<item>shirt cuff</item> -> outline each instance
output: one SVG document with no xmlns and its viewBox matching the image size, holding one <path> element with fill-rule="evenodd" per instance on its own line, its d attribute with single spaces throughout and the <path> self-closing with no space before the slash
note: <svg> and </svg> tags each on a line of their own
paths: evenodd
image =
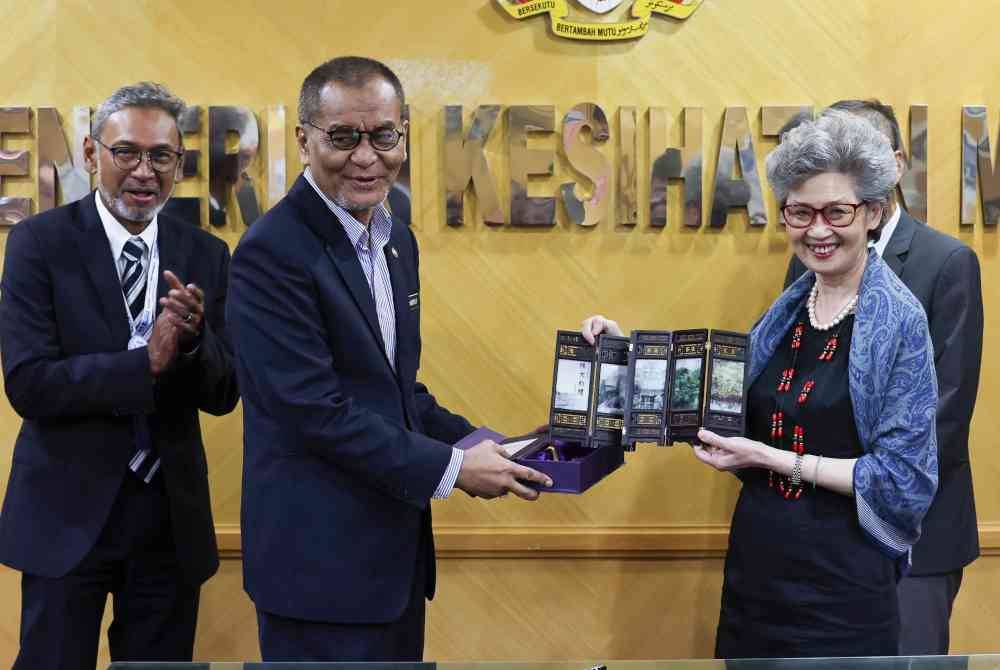
<svg viewBox="0 0 1000 670">
<path fill-rule="evenodd" d="M 464 451 L 453 447 L 450 461 L 438 486 L 431 497 L 434 499 L 443 499 L 449 497 L 453 490 L 463 462 L 464 456 Z"/>
</svg>

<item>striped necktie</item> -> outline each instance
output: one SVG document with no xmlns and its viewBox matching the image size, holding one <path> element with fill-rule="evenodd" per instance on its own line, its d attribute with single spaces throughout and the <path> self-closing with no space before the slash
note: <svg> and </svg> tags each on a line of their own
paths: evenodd
<svg viewBox="0 0 1000 670">
<path fill-rule="evenodd" d="M 122 290 L 129 307 L 133 319 L 137 318 L 144 306 L 145 298 L 147 267 L 145 260 L 146 244 L 140 237 L 131 237 L 124 245 L 122 255 L 124 266 L 121 276 Z"/>
<path fill-rule="evenodd" d="M 121 277 L 122 291 L 128 305 L 133 320 L 138 318 L 144 307 L 146 292 L 148 266 L 146 262 L 147 244 L 139 237 L 132 237 L 125 243 L 122 253 L 122 266 Z M 135 453 L 129 463 L 130 470 L 147 483 L 151 482 L 160 466 L 160 459 L 154 449 L 149 429 L 148 418 L 144 415 L 133 415 L 133 425 L 136 447 Z"/>
</svg>

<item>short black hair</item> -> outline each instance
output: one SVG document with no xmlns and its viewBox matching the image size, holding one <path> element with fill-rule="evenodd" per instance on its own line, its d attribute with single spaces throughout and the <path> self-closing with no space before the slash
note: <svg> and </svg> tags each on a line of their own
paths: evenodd
<svg viewBox="0 0 1000 670">
<path fill-rule="evenodd" d="M 399 101 L 401 110 L 405 102 L 403 87 L 397 75 L 384 63 L 370 58 L 355 56 L 344 56 L 331 59 L 313 69 L 303 81 L 300 91 L 298 107 L 299 123 L 304 124 L 309 123 L 319 111 L 321 90 L 329 83 L 337 83 L 353 88 L 360 88 L 374 79 L 383 79 L 392 86 Z"/>
<path fill-rule="evenodd" d="M 893 151 L 900 151 L 902 147 L 902 136 L 897 118 L 891 106 L 887 105 L 876 99 L 863 100 L 857 99 L 846 99 L 835 102 L 828 107 L 832 109 L 837 109 L 861 116 L 873 124 L 889 138 Z"/>
</svg>

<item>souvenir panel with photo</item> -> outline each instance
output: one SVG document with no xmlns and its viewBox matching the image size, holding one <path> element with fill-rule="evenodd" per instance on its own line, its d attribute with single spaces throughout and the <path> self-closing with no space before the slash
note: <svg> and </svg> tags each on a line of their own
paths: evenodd
<svg viewBox="0 0 1000 670">
<path fill-rule="evenodd" d="M 625 424 L 623 442 L 628 450 L 633 450 L 638 442 L 654 443 L 666 446 L 666 411 L 669 395 L 670 362 L 672 347 L 672 333 L 668 331 L 640 331 L 632 331 L 631 336 L 627 386 Z"/>
<path fill-rule="evenodd" d="M 659 412 L 664 409 L 667 390 L 664 383 L 666 379 L 668 360 L 646 359 L 638 359 L 635 363 L 635 376 L 632 391 L 632 411 L 641 411 Z"/>
<path fill-rule="evenodd" d="M 704 402 L 706 367 L 706 353 L 708 341 L 708 329 L 703 329 L 674 331 L 673 356 L 667 430 L 665 442 L 671 444 L 675 441 L 697 444 L 697 430 L 702 425 Z"/>
<path fill-rule="evenodd" d="M 671 409 L 675 411 L 698 411 L 701 403 L 701 389 L 703 360 L 699 358 L 676 359 L 673 379 Z"/>
<path fill-rule="evenodd" d="M 722 435 L 730 436 L 743 435 L 745 427 L 746 391 L 746 359 L 749 340 L 747 334 L 718 330 L 712 330 L 711 335 L 711 343 L 709 359 L 709 378 L 706 409 L 702 424 L 706 428 Z"/>
<path fill-rule="evenodd" d="M 622 416 L 624 412 L 627 366 L 604 364 L 601 369 L 598 391 L 598 412 Z"/>
<path fill-rule="evenodd" d="M 598 338 L 597 353 L 598 367 L 596 371 L 597 385 L 595 397 L 596 408 L 592 418 L 590 434 L 590 446 L 595 447 L 606 444 L 621 445 L 628 389 L 629 339 L 625 337 L 603 334 Z"/>
<path fill-rule="evenodd" d="M 744 370 L 745 365 L 742 361 L 720 360 L 714 360 L 710 384 L 709 409 L 713 411 L 732 413 L 738 413 L 742 412 L 743 398 Z"/>
<path fill-rule="evenodd" d="M 579 332 L 569 331 L 557 331 L 549 425 L 551 437 L 584 442 L 588 439 L 593 402 L 594 370 L 596 359 L 596 348 L 585 340 Z"/>
<path fill-rule="evenodd" d="M 589 400 L 592 363 L 586 361 L 570 360 L 558 360 L 555 401 L 554 406 L 558 409 L 580 411 L 587 411 Z"/>
</svg>

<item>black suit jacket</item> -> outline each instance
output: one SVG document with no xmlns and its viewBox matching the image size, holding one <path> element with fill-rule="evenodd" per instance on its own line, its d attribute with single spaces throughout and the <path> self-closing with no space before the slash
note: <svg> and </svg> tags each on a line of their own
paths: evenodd
<svg viewBox="0 0 1000 670">
<path fill-rule="evenodd" d="M 340 623 L 379 623 L 397 620 L 410 600 L 419 550 L 429 566 L 427 596 L 434 591 L 433 548 L 429 502 L 452 456 L 450 445 L 474 429 L 466 420 L 441 408 L 416 377 L 420 361 L 418 251 L 412 231 L 394 219 L 385 255 L 391 279 L 396 323 L 395 370 L 386 355 L 373 298 L 354 249 L 342 226 L 307 181 L 300 176 L 284 199 L 250 227 L 234 253 L 228 309 L 244 406 L 244 474 L 241 516 L 245 588 L 260 610 L 285 617 Z"/>
<path fill-rule="evenodd" d="M 901 209 L 900 219 L 882 257 L 922 304 L 927 316 L 934 348 L 939 397 L 937 428 L 939 479 L 937 494 L 923 522 L 921 538 L 913 549 L 911 575 L 938 574 L 960 569 L 979 555 L 978 534 L 968 445 L 970 428 L 980 377 L 983 324 L 983 306 L 979 263 L 975 252 L 965 244 L 914 219 Z M 786 287 L 806 270 L 803 264 L 793 255 L 785 280 Z"/>
<path fill-rule="evenodd" d="M 219 415 L 233 410 L 238 398 L 224 316 L 229 256 L 225 243 L 206 232 L 163 216 L 158 219 L 158 244 L 161 271 L 169 268 L 185 282 L 196 282 L 205 292 L 206 318 L 199 350 L 182 358 L 154 384 L 146 347 L 126 351 L 130 330 L 115 263 L 92 194 L 76 202 L 37 215 L 18 224 L 8 233 L 0 302 L 0 347 L 7 398 L 23 420 L 14 448 L 12 469 L 0 518 L 0 561 L 16 569 L 48 577 L 61 577 L 76 566 L 96 542 L 124 477 L 135 448 L 132 414 L 147 414 L 155 446 L 161 455 L 161 470 L 168 498 L 177 553 L 187 581 L 202 582 L 215 572 L 218 562 L 198 409 Z M 161 275 L 156 293 L 164 296 L 168 289 Z"/>
</svg>

